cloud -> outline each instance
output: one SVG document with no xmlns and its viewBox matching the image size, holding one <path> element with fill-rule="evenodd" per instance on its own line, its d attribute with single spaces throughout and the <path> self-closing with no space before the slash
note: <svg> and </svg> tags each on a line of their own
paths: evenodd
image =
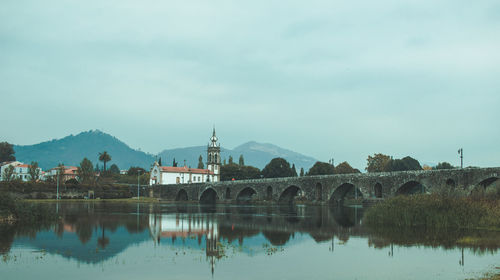
<svg viewBox="0 0 500 280">
<path fill-rule="evenodd" d="M 145 151 L 157 152 L 166 148 L 202 144 L 214 123 L 220 130 L 224 146 L 233 147 L 250 140 L 274 143 L 325 160 L 335 154 L 361 168 L 368 153 L 417 154 L 422 161 L 454 160 L 452 145 L 470 147 L 472 160 L 479 165 L 498 165 L 494 158 L 500 155 L 495 145 L 500 137 L 500 131 L 492 129 L 499 117 L 500 70 L 498 4 L 494 1 L 469 2 L 457 1 L 316 1 L 250 1 L 246 2 L 216 1 L 92 1 L 80 2 L 59 0 L 49 4 L 38 1 L 7 1 L 0 12 L 0 109 L 7 115 L 22 115 L 2 126 L 1 133 L 9 142 L 28 144 L 93 128 L 102 129 Z"/>
</svg>

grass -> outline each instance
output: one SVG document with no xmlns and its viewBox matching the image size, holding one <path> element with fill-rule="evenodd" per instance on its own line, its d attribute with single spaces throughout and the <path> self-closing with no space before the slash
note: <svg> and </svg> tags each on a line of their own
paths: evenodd
<svg viewBox="0 0 500 280">
<path fill-rule="evenodd" d="M 10 194 L 6 193 L 0 193 L 0 221 L 5 222 L 12 222 L 18 224 L 35 225 L 39 224 L 43 224 L 53 222 L 58 220 L 59 218 L 53 209 L 40 204 L 30 203 L 23 201 L 14 199 Z"/>
<path fill-rule="evenodd" d="M 399 196 L 390 198 L 368 209 L 365 215 L 365 223 L 372 227 L 377 227 L 382 226 L 396 228 L 428 228 L 436 230 L 479 229 L 500 230 L 500 200 L 494 199 L 472 197 L 450 196 L 445 196 L 437 194 L 425 195 L 427 194 L 417 194 L 419 195 Z"/>
</svg>

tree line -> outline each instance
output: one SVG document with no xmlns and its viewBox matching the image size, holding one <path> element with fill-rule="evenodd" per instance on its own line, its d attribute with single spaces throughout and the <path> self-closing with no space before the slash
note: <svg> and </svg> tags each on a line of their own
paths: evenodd
<svg viewBox="0 0 500 280">
<path fill-rule="evenodd" d="M 291 177 L 298 177 L 294 163 L 290 166 L 288 161 L 282 158 L 274 158 L 261 170 L 255 167 L 245 165 L 243 155 L 241 155 L 238 164 L 234 163 L 231 155 L 227 164 L 225 159 L 221 167 L 221 181 L 266 178 Z M 419 161 L 409 156 L 404 157 L 400 159 L 395 159 L 391 156 L 379 153 L 367 157 L 367 165 L 365 169 L 368 172 L 384 172 L 401 171 L 441 169 L 448 169 L 457 168 L 446 162 L 442 162 L 433 167 L 430 167 L 426 165 L 422 166 Z M 330 175 L 339 174 L 345 174 L 362 173 L 359 169 L 353 168 L 349 163 L 345 161 L 335 166 L 331 163 L 317 161 L 306 173 L 302 167 L 298 176 Z"/>
<path fill-rule="evenodd" d="M 221 180 L 225 181 L 230 180 L 237 180 L 267 178 L 288 177 L 341 174 L 362 173 L 357 169 L 352 167 L 349 163 L 344 161 L 336 166 L 330 163 L 322 162 L 317 162 L 306 172 L 302 167 L 298 175 L 295 165 L 280 157 L 272 159 L 262 170 L 254 166 L 246 165 L 243 155 L 239 156 L 238 163 L 235 163 L 233 157 L 229 155 L 228 162 L 224 159 L 220 169 Z M 380 153 L 368 156 L 365 170 L 368 172 L 384 172 L 418 170 L 443 169 L 456 168 L 447 162 L 441 162 L 434 167 L 422 166 L 419 161 L 409 156 L 404 157 L 400 159 L 395 159 L 391 156 Z M 104 151 L 98 154 L 98 158 L 103 164 L 102 170 L 97 163 L 94 168 L 92 161 L 86 158 L 81 161 L 77 171 L 78 178 L 80 183 L 90 183 L 95 182 L 97 173 L 100 178 L 111 178 L 116 181 L 123 180 L 120 176 L 120 170 L 116 164 L 112 164 L 107 170 L 107 163 L 112 160 L 111 155 Z M 0 142 L 0 162 L 11 161 L 15 161 L 13 145 L 6 142 Z M 145 184 L 149 178 L 146 178 L 148 172 L 142 168 L 138 167 L 131 167 L 125 176 L 135 176 L 142 174 L 140 181 Z M 32 161 L 28 171 L 31 180 L 35 181 L 39 180 L 41 174 L 36 161 Z M 14 179 L 14 167 L 10 166 L 4 169 L 3 178 L 8 181 Z M 63 170 L 64 166 L 61 162 L 57 168 L 57 176 L 63 176 Z M 204 169 L 203 157 L 200 154 L 197 168 Z M 178 162 L 173 158 L 173 166 L 177 166 Z M 125 181 L 133 183 L 131 177 Z M 161 166 L 161 157 L 158 162 Z"/>
</svg>

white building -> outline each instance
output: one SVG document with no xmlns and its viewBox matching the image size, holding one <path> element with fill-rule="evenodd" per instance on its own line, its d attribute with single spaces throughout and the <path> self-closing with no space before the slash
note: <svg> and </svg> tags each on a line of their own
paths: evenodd
<svg viewBox="0 0 500 280">
<path fill-rule="evenodd" d="M 185 166 L 181 167 L 160 166 L 157 161 L 154 164 L 150 173 L 150 185 L 163 184 L 161 185 L 170 184 L 182 184 L 191 183 L 214 182 L 220 181 L 220 144 L 217 144 L 217 138 L 214 127 L 212 138 L 207 148 L 207 169 L 199 169 L 189 168 Z"/>
<path fill-rule="evenodd" d="M 212 182 L 218 178 L 214 173 L 207 169 L 197 169 L 189 168 L 185 166 L 181 167 L 159 166 L 158 162 L 155 162 L 150 174 L 150 185 L 161 184 L 175 184 L 196 183 L 200 183 L 209 181 Z"/>
<path fill-rule="evenodd" d="M 4 172 L 9 166 L 13 166 L 14 167 L 13 178 L 11 179 L 16 179 L 24 181 L 29 181 L 31 180 L 31 176 L 29 175 L 29 171 L 30 165 L 17 161 L 13 161 L 9 162 L 5 162 L 0 164 L 0 175 L 1 181 L 5 180 L 4 176 Z M 40 176 L 41 178 L 42 172 L 41 168 L 38 168 Z"/>
</svg>

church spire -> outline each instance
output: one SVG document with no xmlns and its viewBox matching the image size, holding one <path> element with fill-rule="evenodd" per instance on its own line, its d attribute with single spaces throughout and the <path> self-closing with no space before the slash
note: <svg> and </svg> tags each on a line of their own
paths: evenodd
<svg viewBox="0 0 500 280">
<path fill-rule="evenodd" d="M 218 138 L 217 138 L 215 129 L 215 125 L 214 124 L 213 130 L 213 134 L 210 140 L 211 140 L 211 142 L 210 146 L 214 147 L 217 146 L 217 142 Z"/>
</svg>

